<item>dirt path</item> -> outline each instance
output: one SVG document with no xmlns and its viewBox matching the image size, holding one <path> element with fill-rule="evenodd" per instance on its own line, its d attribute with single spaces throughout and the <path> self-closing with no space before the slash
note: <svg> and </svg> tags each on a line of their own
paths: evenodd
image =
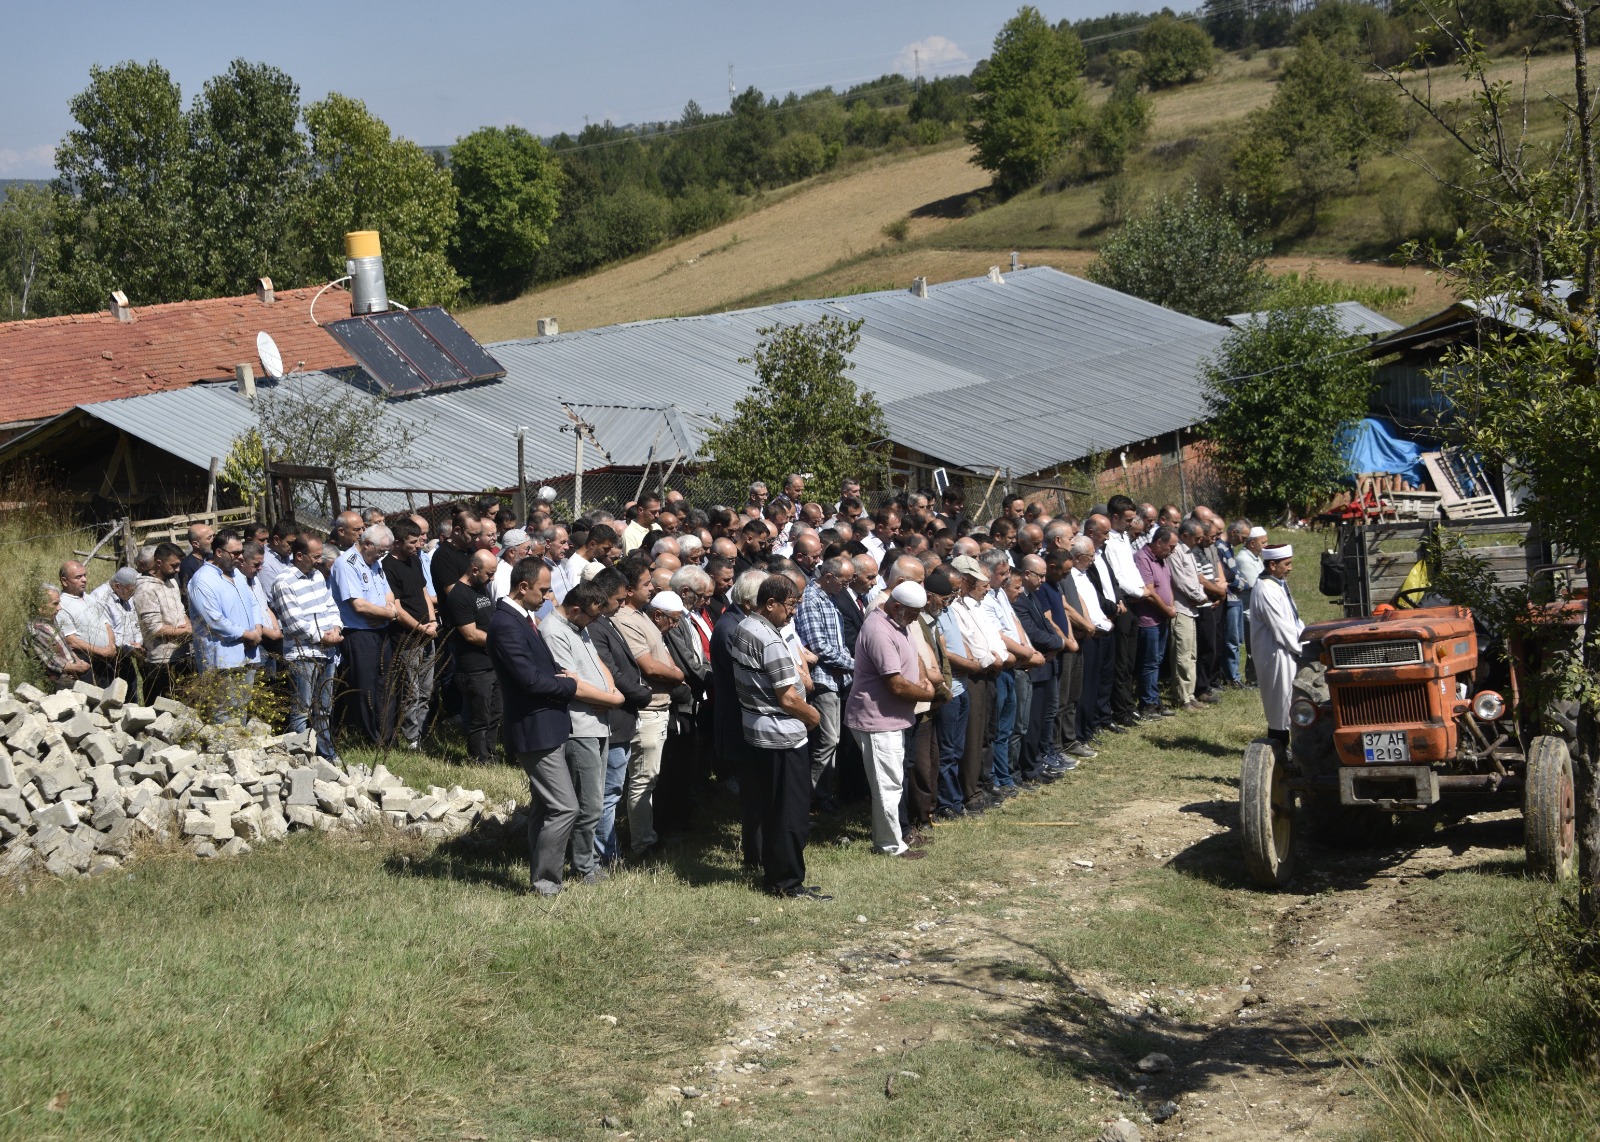
<svg viewBox="0 0 1600 1142">
<path fill-rule="evenodd" d="M 1347 1043 L 1359 1030 L 1359 993 L 1368 968 L 1391 956 L 1418 924 L 1407 885 L 1502 853 L 1521 836 L 1516 813 L 1489 815 L 1455 826 L 1419 848 L 1349 854 L 1318 851 L 1297 892 L 1274 896 L 1273 949 L 1260 963 L 1240 965 L 1236 983 L 1199 991 L 1156 985 L 1139 991 L 1049 959 L 1032 939 L 1042 920 L 1105 906 L 1107 885 L 1126 884 L 1157 863 L 1206 864 L 1222 846 L 1236 847 L 1234 801 L 1136 802 L 1111 815 L 1098 838 L 1034 870 L 1013 869 L 1006 880 L 972 881 L 960 893 L 920 898 L 920 918 L 902 928 L 881 928 L 860 916 L 860 935 L 833 948 L 789 959 L 764 978 L 745 977 L 708 965 L 707 982 L 745 1013 L 715 1054 L 659 1089 L 654 1097 L 702 1116 L 727 1115 L 745 1126 L 782 1114 L 791 1097 L 832 1103 L 883 1097 L 922 1077 L 899 1060 L 904 1051 L 941 1040 L 964 1039 L 986 1049 L 1053 1055 L 1084 1070 L 1088 1101 L 1104 1108 L 1104 1122 L 1125 1116 L 1137 1123 L 1145 1140 L 1329 1138 L 1360 1125 L 1362 1080 L 1328 1045 L 1330 1034 Z M 1134 1034 L 1170 1058 L 1143 1072 L 1111 1044 Z M 841 1081 L 875 1058 L 885 1075 L 883 1095 Z M 908 1021 L 904 1008 L 926 1012 L 930 1003 L 948 1014 Z"/>
</svg>

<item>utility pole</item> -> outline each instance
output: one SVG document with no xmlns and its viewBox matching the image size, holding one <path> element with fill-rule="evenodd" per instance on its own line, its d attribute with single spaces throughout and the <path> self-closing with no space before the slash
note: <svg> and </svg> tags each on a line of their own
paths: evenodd
<svg viewBox="0 0 1600 1142">
<path fill-rule="evenodd" d="M 920 62 L 920 48 L 914 48 L 915 74 L 915 79 L 918 86 L 920 86 L 921 79 Z"/>
<path fill-rule="evenodd" d="M 728 94 L 731 106 L 736 94 L 736 89 L 734 79 L 734 66 L 731 62 L 728 66 Z"/>
</svg>

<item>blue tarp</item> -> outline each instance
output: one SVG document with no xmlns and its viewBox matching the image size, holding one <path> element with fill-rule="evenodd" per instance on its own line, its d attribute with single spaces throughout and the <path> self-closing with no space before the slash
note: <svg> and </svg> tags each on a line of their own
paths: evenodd
<svg viewBox="0 0 1600 1142">
<path fill-rule="evenodd" d="M 1424 469 L 1420 458 L 1422 451 L 1418 445 L 1399 436 L 1394 426 L 1388 422 L 1377 418 L 1364 418 L 1349 434 L 1344 446 L 1348 474 L 1351 478 L 1368 473 L 1386 473 L 1403 475 L 1414 485 L 1423 485 Z"/>
</svg>

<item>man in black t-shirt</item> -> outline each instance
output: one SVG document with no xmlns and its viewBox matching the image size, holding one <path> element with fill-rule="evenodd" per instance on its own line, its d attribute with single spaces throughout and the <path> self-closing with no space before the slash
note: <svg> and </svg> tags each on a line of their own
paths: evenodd
<svg viewBox="0 0 1600 1142">
<path fill-rule="evenodd" d="M 452 587 L 467 571 L 484 522 L 477 513 L 469 509 L 463 509 L 454 515 L 450 533 L 437 547 L 432 555 L 431 570 L 438 598 L 441 605 Z"/>
<path fill-rule="evenodd" d="M 488 764 L 495 761 L 494 747 L 499 735 L 501 704 L 496 674 L 487 650 L 487 634 L 494 607 L 489 588 L 497 563 L 496 556 L 489 550 L 475 552 L 466 572 L 453 586 L 444 599 L 445 618 L 451 630 L 448 644 L 454 660 L 456 684 L 464 706 L 469 757 L 473 763 Z"/>
<path fill-rule="evenodd" d="M 418 749 L 427 722 L 428 710 L 433 688 L 438 626 L 419 557 L 423 541 L 420 528 L 408 515 L 397 515 L 388 525 L 394 536 L 391 552 L 384 560 L 384 571 L 401 612 L 389 628 L 394 654 L 390 677 L 395 680 L 396 726 L 406 748 Z"/>
</svg>

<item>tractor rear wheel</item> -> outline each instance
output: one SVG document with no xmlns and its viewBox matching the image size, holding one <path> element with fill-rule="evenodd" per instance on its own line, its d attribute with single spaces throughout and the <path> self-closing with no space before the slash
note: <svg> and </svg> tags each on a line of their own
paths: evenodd
<svg viewBox="0 0 1600 1142">
<path fill-rule="evenodd" d="M 1533 739 L 1526 766 L 1524 794 L 1525 840 L 1527 866 L 1530 873 L 1543 879 L 1559 880 L 1571 874 L 1574 867 L 1575 833 L 1575 791 L 1571 757 L 1566 743 L 1559 737 L 1541 736 Z"/>
<path fill-rule="evenodd" d="M 1241 772 L 1241 834 L 1247 871 L 1253 880 L 1264 887 L 1274 888 L 1286 886 L 1292 877 L 1294 862 L 1293 835 L 1294 796 L 1289 786 L 1287 766 L 1270 741 L 1258 740 L 1247 745 Z"/>
</svg>

